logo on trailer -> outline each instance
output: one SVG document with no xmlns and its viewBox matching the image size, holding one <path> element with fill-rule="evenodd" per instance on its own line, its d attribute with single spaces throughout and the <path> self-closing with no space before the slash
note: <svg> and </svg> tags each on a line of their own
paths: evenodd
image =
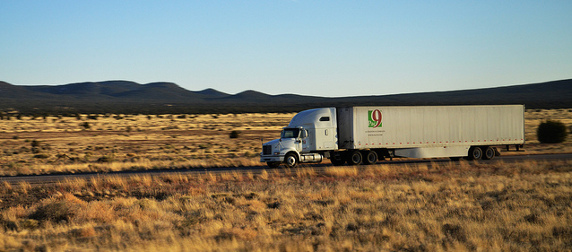
<svg viewBox="0 0 572 252">
<path fill-rule="evenodd" d="M 369 123 L 368 127 L 373 128 L 382 127 L 382 112 L 378 109 L 374 109 L 376 110 L 368 110 L 368 117 Z"/>
</svg>

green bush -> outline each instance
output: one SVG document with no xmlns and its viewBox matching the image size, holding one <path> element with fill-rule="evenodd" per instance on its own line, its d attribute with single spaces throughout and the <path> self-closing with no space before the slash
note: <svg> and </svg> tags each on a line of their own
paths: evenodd
<svg viewBox="0 0 572 252">
<path fill-rule="evenodd" d="M 560 143 L 564 142 L 567 136 L 567 131 L 566 127 L 562 122 L 558 121 L 553 121 L 549 120 L 545 122 L 542 122 L 539 126 L 537 130 L 537 134 L 538 140 L 542 143 Z"/>
</svg>

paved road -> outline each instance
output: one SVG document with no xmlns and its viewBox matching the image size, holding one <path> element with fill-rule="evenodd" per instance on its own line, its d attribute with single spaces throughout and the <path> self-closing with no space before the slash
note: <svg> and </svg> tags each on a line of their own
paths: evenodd
<svg viewBox="0 0 572 252">
<path fill-rule="evenodd" d="M 270 168 L 264 165 L 259 166 L 247 167 L 206 168 L 181 169 L 134 171 L 113 172 L 105 173 L 92 173 L 70 174 L 46 175 L 34 175 L 6 177 L 0 177 L 0 183 L 7 182 L 13 184 L 17 184 L 23 182 L 34 184 L 52 183 L 60 181 L 82 179 L 89 179 L 95 177 L 100 177 L 113 176 L 124 177 L 150 175 L 161 175 L 178 173 L 183 174 L 198 174 L 237 171 L 241 173 L 248 172 L 256 174 L 266 170 L 282 170 L 285 168 Z M 484 163 L 488 162 L 492 163 L 501 161 L 504 162 L 515 162 L 527 160 L 534 160 L 538 161 L 549 160 L 572 160 L 572 153 L 567 153 L 563 154 L 545 154 L 523 155 L 514 155 L 497 157 L 493 160 L 479 160 L 479 162 Z M 404 160 L 382 161 L 377 164 L 399 165 L 400 164 L 442 162 L 455 162 L 448 159 L 408 159 Z M 319 172 L 334 166 L 327 164 L 303 165 L 298 169 L 313 168 Z"/>
</svg>

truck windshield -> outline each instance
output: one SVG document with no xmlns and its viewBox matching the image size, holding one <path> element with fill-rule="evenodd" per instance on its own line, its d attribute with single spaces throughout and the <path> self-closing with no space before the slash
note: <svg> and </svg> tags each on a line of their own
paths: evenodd
<svg viewBox="0 0 572 252">
<path fill-rule="evenodd" d="M 281 138 L 298 138 L 300 130 L 298 129 L 293 128 L 291 129 L 284 129 L 281 134 Z"/>
</svg>

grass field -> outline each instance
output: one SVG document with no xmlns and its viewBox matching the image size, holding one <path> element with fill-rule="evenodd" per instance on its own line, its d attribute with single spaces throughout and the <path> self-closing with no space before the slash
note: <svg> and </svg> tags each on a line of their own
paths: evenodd
<svg viewBox="0 0 572 252">
<path fill-rule="evenodd" d="M 159 251 L 355 251 L 405 250 L 410 251 L 572 251 L 572 160 L 559 161 L 507 163 L 457 162 L 329 167 L 323 172 L 307 167 L 279 172 L 245 173 L 210 173 L 194 176 L 177 174 L 161 176 L 105 177 L 41 185 L 0 183 L 0 251 L 80 251 L 84 250 Z M 261 142 L 275 138 L 294 114 L 245 114 L 241 115 L 163 115 L 159 116 L 129 115 L 29 118 L 0 120 L 0 175 L 72 172 L 258 165 Z M 570 136 L 564 144 L 538 144 L 535 136 L 536 126 L 545 119 L 562 121 L 570 128 L 572 117 L 570 110 L 526 111 L 526 153 L 559 153 L 572 151 Z M 238 138 L 229 137 L 232 131 L 238 132 Z"/>
<path fill-rule="evenodd" d="M 0 120 L 0 175 L 35 174 L 79 172 L 98 172 L 141 169 L 170 169 L 195 167 L 242 166 L 260 165 L 258 155 L 261 150 L 262 139 L 266 141 L 277 138 L 282 127 L 286 126 L 294 114 L 229 114 L 225 115 L 84 115 L 77 117 L 41 117 L 35 118 L 25 117 Z M 551 153 L 572 152 L 571 136 L 564 144 L 539 144 L 536 138 L 536 129 L 541 121 L 549 119 L 561 121 L 572 128 L 572 111 L 567 109 L 557 110 L 528 110 L 525 115 L 526 153 Z M 238 132 L 238 138 L 229 138 L 232 131 Z"/>
<path fill-rule="evenodd" d="M 71 181 L 40 186 L 23 183 L 16 185 L 5 184 L 0 187 L 0 250 L 49 251 L 75 250 L 181 251 L 219 251 L 223 250 L 246 251 L 378 251 L 382 250 L 433 251 L 570 251 L 572 242 L 572 160 L 564 161 L 485 164 L 461 162 L 422 164 L 331 167 L 322 173 L 306 168 L 259 174 L 230 172 L 195 176 L 174 175 L 155 177 L 150 176 L 118 177 Z"/>
<path fill-rule="evenodd" d="M 261 150 L 261 139 L 269 140 L 277 137 L 282 127 L 288 123 L 293 114 L 242 114 L 238 115 L 161 115 L 157 116 L 129 115 L 91 116 L 85 115 L 80 118 L 68 117 L 26 118 L 6 120 L 0 120 L 0 141 L 1 175 L 32 174 L 67 172 L 112 171 L 136 169 L 149 169 L 166 168 L 259 165 L 258 156 Z M 238 132 L 238 138 L 229 138 L 232 131 Z"/>
</svg>

